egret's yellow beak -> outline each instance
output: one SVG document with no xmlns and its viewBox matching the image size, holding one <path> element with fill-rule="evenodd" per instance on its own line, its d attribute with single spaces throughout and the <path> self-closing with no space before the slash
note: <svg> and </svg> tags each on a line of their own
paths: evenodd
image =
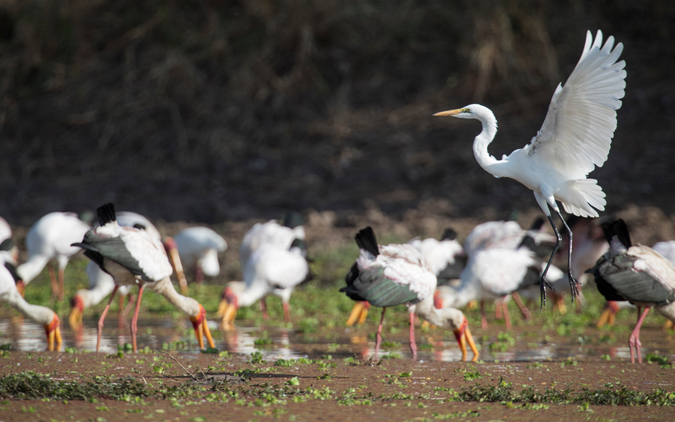
<svg viewBox="0 0 675 422">
<path fill-rule="evenodd" d="M 468 343 L 471 349 L 474 354 L 472 361 L 477 361 L 479 357 L 479 353 L 475 344 L 472 336 L 468 326 L 468 322 L 465 317 L 462 325 L 457 329 L 453 331 L 458 342 L 460 349 L 462 353 L 462 361 L 465 361 L 467 356 L 467 351 L 466 344 Z"/>
<path fill-rule="evenodd" d="M 462 109 L 453 109 L 455 110 L 450 110 L 439 112 L 432 115 L 438 117 L 447 116 L 453 116 L 458 114 L 464 110 Z"/>
</svg>

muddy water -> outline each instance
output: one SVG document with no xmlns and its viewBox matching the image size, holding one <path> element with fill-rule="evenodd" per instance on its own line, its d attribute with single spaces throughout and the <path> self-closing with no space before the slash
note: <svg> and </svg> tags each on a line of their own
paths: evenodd
<svg viewBox="0 0 675 422">
<path fill-rule="evenodd" d="M 258 350 L 266 360 L 308 358 L 314 359 L 329 355 L 336 359 L 352 357 L 357 358 L 367 358 L 373 354 L 375 325 L 352 328 L 321 328 L 320 332 L 302 333 L 287 328 L 247 326 L 237 320 L 237 329 L 223 332 L 212 320 L 210 326 L 218 349 L 239 355 L 250 355 Z M 630 330 L 611 334 L 614 340 L 608 342 L 592 341 L 601 336 L 601 332 L 593 328 L 587 328 L 586 341 L 582 343 L 578 336 L 563 337 L 545 336 L 545 341 L 529 335 L 523 341 L 523 328 L 517 327 L 512 333 L 514 340 L 508 343 L 498 340 L 499 328 L 484 331 L 473 330 L 480 351 L 480 360 L 510 362 L 516 361 L 579 360 L 630 359 L 627 343 Z M 166 318 L 145 318 L 139 320 L 138 341 L 139 348 L 170 349 L 186 353 L 197 353 L 196 340 L 189 320 Z M 0 318 L 0 345 L 10 345 L 14 350 L 29 351 L 45 351 L 46 345 L 43 327 L 20 317 Z M 423 333 L 417 330 L 418 359 L 438 361 L 458 361 L 462 357 L 452 334 L 433 329 Z M 675 358 L 675 333 L 665 332 L 659 327 L 643 327 L 641 334 L 643 356 L 652 353 L 668 356 L 671 361 Z M 75 331 L 63 323 L 63 350 L 68 347 L 91 351 L 96 350 L 96 320 L 86 320 L 82 329 Z M 102 337 L 101 352 L 112 353 L 131 343 L 128 322 L 121 325 L 112 317 L 106 324 Z M 393 333 L 385 333 L 381 355 L 396 354 L 404 358 L 410 358 L 407 329 L 400 329 Z"/>
</svg>

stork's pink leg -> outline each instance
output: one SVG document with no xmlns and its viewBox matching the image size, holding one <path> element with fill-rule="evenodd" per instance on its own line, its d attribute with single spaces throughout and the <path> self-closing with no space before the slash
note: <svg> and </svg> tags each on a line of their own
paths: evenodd
<svg viewBox="0 0 675 422">
<path fill-rule="evenodd" d="M 103 327 L 105 318 L 109 309 L 111 303 L 119 287 L 116 284 L 110 296 L 106 306 L 104 309 L 98 322 L 97 336 L 96 351 L 97 352 L 99 351 Z"/>
<path fill-rule="evenodd" d="M 139 291 L 137 299 L 136 307 L 132 319 L 131 325 L 132 347 L 133 353 L 137 352 L 137 342 L 136 338 L 137 330 L 137 321 L 139 313 L 142 296 L 144 286 L 142 283 L 139 287 Z"/>
<path fill-rule="evenodd" d="M 381 333 L 383 326 L 383 322 L 385 314 L 386 308 L 385 306 L 382 310 L 381 318 L 380 323 L 378 327 L 376 338 L 376 342 L 374 354 L 374 359 L 377 359 L 378 354 L 382 339 Z"/>
<path fill-rule="evenodd" d="M 409 332 L 410 347 L 413 357 L 413 359 L 415 359 L 417 355 L 417 350 L 415 338 L 414 328 L 415 318 L 416 314 L 412 312 L 409 313 L 410 319 L 410 334 Z"/>
<path fill-rule="evenodd" d="M 48 265 L 48 271 L 49 273 L 52 290 L 52 299 L 57 298 L 59 293 L 58 290 L 58 283 L 53 267 L 50 265 Z"/>
<path fill-rule="evenodd" d="M 640 328 L 650 309 L 649 307 L 646 307 L 642 313 L 639 318 L 636 326 L 634 330 L 629 339 L 629 346 L 631 357 L 631 363 L 635 363 L 634 354 L 634 348 L 637 353 L 639 363 L 642 363 L 641 352 L 640 348 L 641 344 L 639 340 L 639 334 Z"/>
<path fill-rule="evenodd" d="M 502 309 L 501 304 L 503 303 L 503 299 L 498 299 L 494 301 L 495 303 L 495 318 L 498 319 L 502 319 L 503 317 Z"/>
<path fill-rule="evenodd" d="M 259 305 L 261 313 L 262 311 L 263 319 L 265 320 L 269 320 L 269 316 L 267 311 L 266 302 L 266 298 L 264 297 L 259 300 Z"/>
<path fill-rule="evenodd" d="M 509 311 L 508 310 L 508 305 L 506 301 L 502 300 L 501 302 L 503 307 L 503 311 L 504 315 L 505 325 L 507 329 L 511 329 L 512 328 Z"/>
<path fill-rule="evenodd" d="M 64 282 L 65 274 L 65 270 L 61 268 L 59 268 L 58 274 L 59 288 L 58 297 L 59 301 L 62 301 L 65 293 L 65 286 Z"/>
<path fill-rule="evenodd" d="M 285 322 L 290 322 L 290 307 L 289 303 L 285 302 L 286 303 L 282 303 L 283 310 L 284 314 L 284 318 Z"/>
<path fill-rule="evenodd" d="M 523 315 L 524 319 L 528 320 L 531 319 L 531 314 L 527 307 L 524 304 L 521 298 L 517 292 L 513 292 L 512 297 Z"/>
<path fill-rule="evenodd" d="M 204 278 L 204 274 L 202 269 L 199 263 L 196 264 L 195 273 L 195 283 L 199 284 L 203 282 Z"/>
<path fill-rule="evenodd" d="M 485 312 L 485 301 L 483 300 L 480 301 L 481 319 L 481 325 L 482 329 L 487 329 L 488 326 L 486 317 Z"/>
</svg>

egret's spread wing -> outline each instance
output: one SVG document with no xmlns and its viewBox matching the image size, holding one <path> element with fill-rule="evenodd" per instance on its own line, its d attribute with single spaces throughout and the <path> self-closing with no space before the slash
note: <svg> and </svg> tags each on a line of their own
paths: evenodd
<svg viewBox="0 0 675 422">
<path fill-rule="evenodd" d="M 619 42 L 613 50 L 614 38 L 610 36 L 602 47 L 602 34 L 599 30 L 594 41 L 589 30 L 580 60 L 564 86 L 559 85 L 552 98 L 547 115 L 541 129 L 526 148 L 528 155 L 542 157 L 562 170 L 573 179 L 583 179 L 596 166 L 601 167 L 607 158 L 616 124 L 616 112 L 622 105 L 620 99 L 624 97 L 625 80 L 626 74 L 624 61 L 617 62 L 624 46 Z"/>
</svg>

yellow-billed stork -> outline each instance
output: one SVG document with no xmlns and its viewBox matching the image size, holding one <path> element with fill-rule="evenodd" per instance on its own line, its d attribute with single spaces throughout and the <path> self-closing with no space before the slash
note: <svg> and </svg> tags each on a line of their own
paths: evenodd
<svg viewBox="0 0 675 422">
<path fill-rule="evenodd" d="M 638 362 L 642 363 L 639 335 L 641 326 L 649 311 L 653 307 L 671 321 L 675 320 L 675 268 L 672 263 L 650 247 L 641 245 L 632 245 L 627 225 L 622 219 L 602 223 L 602 228 L 606 239 L 610 246 L 609 251 L 599 258 L 595 265 L 590 271 L 594 275 L 598 291 L 609 301 L 627 301 L 637 306 L 639 319 L 629 339 L 629 346 L 632 364 L 636 361 L 633 353 L 637 352 Z"/>
<path fill-rule="evenodd" d="M 143 290 L 145 286 L 162 295 L 174 306 L 189 316 L 193 324 L 200 349 L 204 348 L 203 337 L 206 336 L 210 346 L 214 345 L 209 329 L 204 308 L 194 299 L 177 294 L 169 277 L 173 271 L 165 250 L 161 242 L 154 238 L 145 231 L 131 227 L 120 226 L 117 222 L 113 204 L 105 204 L 97 209 L 99 225 L 86 232 L 82 241 L 73 245 L 85 249 L 85 255 L 98 264 L 102 269 L 113 277 L 116 284 L 98 323 L 97 352 L 99 348 L 103 323 L 111 302 L 120 286 L 140 286 L 131 326 L 132 345 L 134 353 L 137 349 L 136 337 L 138 316 Z"/>
<path fill-rule="evenodd" d="M 202 283 L 204 276 L 215 277 L 219 275 L 220 269 L 218 254 L 226 251 L 227 244 L 224 238 L 208 227 L 191 227 L 181 231 L 173 237 L 176 243 L 178 252 L 183 265 L 186 267 L 195 267 L 195 283 Z"/>
</svg>

